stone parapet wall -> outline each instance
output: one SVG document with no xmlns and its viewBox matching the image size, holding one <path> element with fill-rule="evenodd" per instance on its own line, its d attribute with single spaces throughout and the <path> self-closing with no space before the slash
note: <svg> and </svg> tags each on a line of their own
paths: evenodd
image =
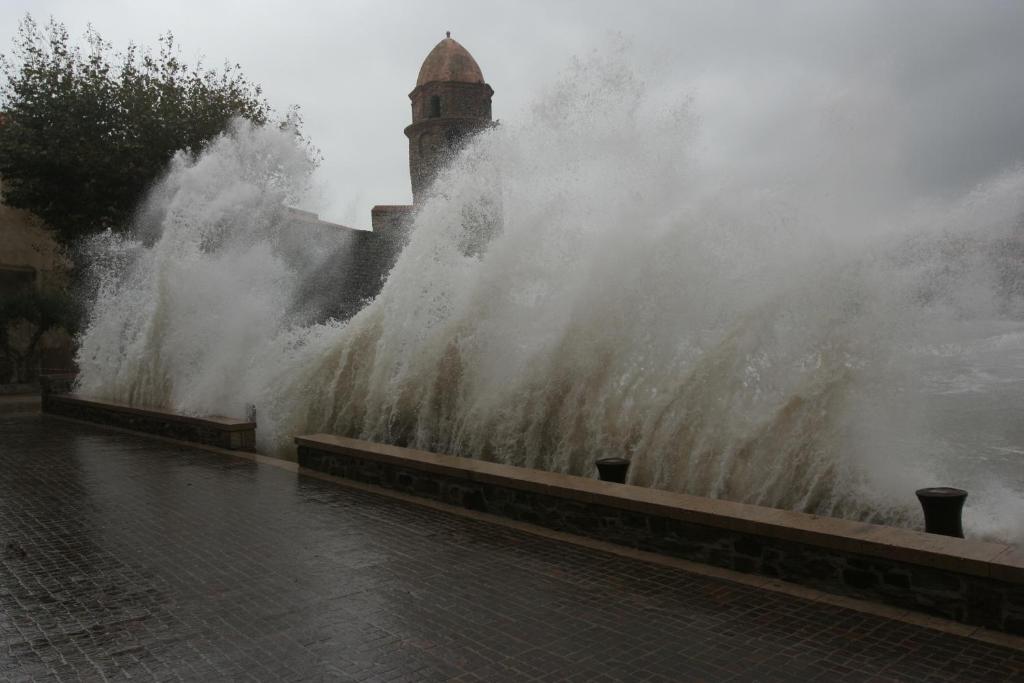
<svg viewBox="0 0 1024 683">
<path fill-rule="evenodd" d="M 371 208 L 371 222 L 373 232 L 377 238 L 391 243 L 393 250 L 397 253 L 405 243 L 408 237 L 408 232 L 414 219 L 415 207 L 411 205 L 378 205 Z"/>
<path fill-rule="evenodd" d="M 765 575 L 832 593 L 866 599 L 992 629 L 1024 635 L 1024 556 L 1014 546 L 935 536 L 913 531 L 698 497 L 417 451 L 328 435 L 313 435 L 296 438 L 301 467 L 547 528 L 743 572 Z"/>
<path fill-rule="evenodd" d="M 100 424 L 143 432 L 180 440 L 233 450 L 252 451 L 255 446 L 255 423 L 237 419 L 217 416 L 190 417 L 159 409 L 138 407 L 115 403 L 91 400 L 67 394 L 53 393 L 44 389 L 42 403 L 42 412 Z"/>
</svg>

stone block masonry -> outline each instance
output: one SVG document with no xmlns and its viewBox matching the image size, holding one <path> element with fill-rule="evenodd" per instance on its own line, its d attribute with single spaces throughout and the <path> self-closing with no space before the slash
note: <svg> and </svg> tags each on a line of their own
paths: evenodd
<svg viewBox="0 0 1024 683">
<path fill-rule="evenodd" d="M 936 536 L 919 532 L 667 492 L 412 450 L 320 434 L 296 438 L 300 467 L 556 530 L 743 572 L 767 576 L 835 594 L 851 596 L 1005 632 L 1024 635 L 1024 554 L 1008 545 Z"/>
</svg>

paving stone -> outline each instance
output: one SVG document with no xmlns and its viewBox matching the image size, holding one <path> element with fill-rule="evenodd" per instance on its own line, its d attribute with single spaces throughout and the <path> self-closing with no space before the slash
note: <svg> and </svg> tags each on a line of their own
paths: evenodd
<svg viewBox="0 0 1024 683">
<path fill-rule="evenodd" d="M 899 622 L 579 547 L 193 448 L 36 415 L 0 418 L 0 680 L 541 681 L 709 681 L 1024 680 L 1024 653 Z"/>
</svg>

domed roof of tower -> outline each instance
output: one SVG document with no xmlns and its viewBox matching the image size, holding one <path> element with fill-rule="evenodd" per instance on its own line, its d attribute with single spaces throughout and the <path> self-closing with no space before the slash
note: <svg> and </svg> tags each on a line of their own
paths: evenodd
<svg viewBox="0 0 1024 683">
<path fill-rule="evenodd" d="M 416 84 L 418 86 L 434 81 L 460 82 L 467 83 L 484 83 L 484 79 L 480 68 L 470 53 L 459 43 L 450 37 L 449 31 L 446 38 L 442 40 L 433 48 L 424 61 L 419 72 Z"/>
</svg>

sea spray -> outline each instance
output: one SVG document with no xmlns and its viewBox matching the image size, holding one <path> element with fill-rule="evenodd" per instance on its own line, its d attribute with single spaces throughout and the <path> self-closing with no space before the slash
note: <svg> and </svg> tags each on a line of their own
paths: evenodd
<svg viewBox="0 0 1024 683">
<path fill-rule="evenodd" d="M 804 197 L 793 183 L 751 185 L 705 172 L 693 151 L 696 125 L 688 100 L 666 109 L 652 101 L 639 79 L 620 61 L 581 63 L 539 98 L 531 114 L 480 135 L 438 180 L 431 197 L 419 207 L 411 238 L 377 298 L 351 319 L 304 326 L 291 315 L 290 295 L 309 271 L 310 255 L 288 257 L 281 234 L 280 191 L 247 178 L 247 157 L 293 159 L 287 141 L 272 132 L 238 128 L 194 162 L 177 162 L 149 202 L 167 206 L 150 235 L 107 245 L 123 267 L 105 277 L 80 348 L 83 394 L 167 406 L 188 412 L 241 414 L 246 404 L 258 406 L 260 449 L 288 457 L 293 434 L 322 431 L 588 476 L 599 456 L 629 456 L 632 483 L 761 504 L 896 524 L 917 520 L 913 488 L 942 482 L 971 489 L 966 521 L 969 533 L 1016 539 L 1022 534 L 1020 453 L 1004 453 L 1024 442 L 1010 427 L 1024 402 L 1024 341 L 1016 250 L 1024 174 L 1009 171 L 962 199 L 917 201 L 858 213 L 859 231 L 847 215 L 827 216 L 821 195 Z M 499 228 L 477 249 L 472 217 L 497 211 Z M 971 368 L 980 372 L 960 399 L 944 389 Z M 861 187 L 835 186 L 848 207 Z M 991 398 L 980 415 L 972 408 L 981 396 Z"/>
<path fill-rule="evenodd" d="M 237 394 L 240 382 L 251 371 L 254 352 L 295 319 L 292 298 L 300 274 L 324 258 L 331 247 L 313 235 L 289 234 L 287 200 L 301 194 L 313 168 L 306 152 L 289 131 L 255 127 L 241 119 L 197 157 L 180 152 L 141 208 L 134 229 L 127 235 L 104 233 L 84 245 L 94 289 L 88 324 L 78 343 L 79 391 L 89 396 L 142 404 L 161 405 L 193 413 L 240 414 L 246 398 Z"/>
</svg>

